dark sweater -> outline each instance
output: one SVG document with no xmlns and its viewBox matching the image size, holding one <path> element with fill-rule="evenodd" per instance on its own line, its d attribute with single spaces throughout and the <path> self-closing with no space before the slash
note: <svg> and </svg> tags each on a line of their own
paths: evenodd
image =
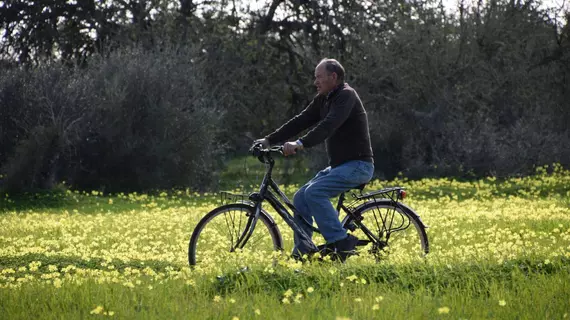
<svg viewBox="0 0 570 320">
<path fill-rule="evenodd" d="M 325 141 L 330 165 L 334 167 L 351 160 L 361 160 L 373 162 L 373 156 L 370 139 L 367 114 L 359 97 L 355 90 L 345 83 L 326 95 L 317 95 L 306 109 L 272 133 L 265 137 L 271 144 L 283 143 L 304 130 L 314 126 L 307 134 L 300 138 L 304 148 L 309 148 Z"/>
</svg>

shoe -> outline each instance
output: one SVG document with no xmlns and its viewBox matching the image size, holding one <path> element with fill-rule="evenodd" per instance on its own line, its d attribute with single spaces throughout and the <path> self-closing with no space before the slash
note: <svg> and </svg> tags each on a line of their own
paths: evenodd
<svg viewBox="0 0 570 320">
<path fill-rule="evenodd" d="M 356 253 L 355 249 L 359 239 L 351 234 L 348 234 L 346 238 L 335 242 L 329 245 L 333 251 L 332 255 L 333 261 L 336 257 L 342 262 L 344 262 L 348 256 L 355 255 Z"/>
<path fill-rule="evenodd" d="M 319 251 L 318 252 L 323 256 L 325 256 L 333 252 L 334 252 L 334 250 L 332 246 L 332 244 L 325 243 L 325 244 L 318 245 L 317 247 Z"/>
<path fill-rule="evenodd" d="M 295 261 L 299 261 L 303 262 L 303 260 L 302 256 L 296 253 L 294 253 L 290 255 L 290 258 L 294 259 Z"/>
</svg>

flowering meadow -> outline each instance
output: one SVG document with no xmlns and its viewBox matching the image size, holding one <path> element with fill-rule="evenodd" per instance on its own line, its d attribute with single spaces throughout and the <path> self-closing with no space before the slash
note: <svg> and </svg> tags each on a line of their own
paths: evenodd
<svg viewBox="0 0 570 320">
<path fill-rule="evenodd" d="M 195 226 L 205 214 L 222 203 L 217 194 L 200 194 L 185 190 L 174 190 L 149 194 L 104 194 L 98 191 L 82 192 L 67 190 L 57 193 L 14 196 L 3 194 L 0 201 L 0 319 L 82 319 L 86 318 L 149 319 L 433 319 L 570 319 L 570 172 L 558 165 L 538 167 L 534 176 L 506 179 L 487 178 L 471 181 L 439 179 L 375 181 L 367 187 L 367 191 L 395 185 L 406 187 L 408 195 L 404 202 L 418 213 L 427 226 L 431 252 L 425 257 L 393 254 L 378 262 L 365 254 L 349 258 L 345 263 L 325 261 L 302 264 L 288 258 L 292 245 L 292 231 L 269 207 L 282 232 L 285 248 L 283 253 L 260 253 L 253 248 L 235 254 L 224 261 L 213 257 L 191 269 L 188 265 L 188 241 Z M 292 196 L 298 185 L 284 186 L 285 194 Z M 217 245 L 213 237 L 211 246 Z"/>
</svg>

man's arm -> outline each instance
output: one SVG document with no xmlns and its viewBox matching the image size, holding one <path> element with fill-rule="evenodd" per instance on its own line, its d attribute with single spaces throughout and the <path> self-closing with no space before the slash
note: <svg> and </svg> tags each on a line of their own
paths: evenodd
<svg viewBox="0 0 570 320">
<path fill-rule="evenodd" d="M 275 131 L 264 138 L 272 145 L 277 143 L 284 142 L 297 134 L 302 131 L 310 127 L 319 121 L 319 115 L 320 101 L 321 97 L 317 96 L 313 100 L 302 112 L 287 122 Z"/>
<path fill-rule="evenodd" d="M 356 101 L 356 96 L 352 90 L 345 90 L 340 92 L 333 102 L 327 115 L 321 122 L 304 136 L 299 139 L 304 147 L 305 148 L 309 148 L 322 142 L 333 134 L 335 130 L 343 124 L 349 116 L 353 108 Z"/>
</svg>

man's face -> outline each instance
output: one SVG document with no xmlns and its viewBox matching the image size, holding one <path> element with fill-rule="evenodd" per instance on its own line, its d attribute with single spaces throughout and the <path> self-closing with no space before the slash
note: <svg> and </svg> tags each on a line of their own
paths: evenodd
<svg viewBox="0 0 570 320">
<path fill-rule="evenodd" d="M 324 64 L 321 64 L 316 67 L 315 72 L 315 79 L 314 84 L 317 88 L 317 92 L 320 94 L 326 94 L 335 88 L 337 80 L 337 73 L 328 73 L 326 69 Z"/>
</svg>

